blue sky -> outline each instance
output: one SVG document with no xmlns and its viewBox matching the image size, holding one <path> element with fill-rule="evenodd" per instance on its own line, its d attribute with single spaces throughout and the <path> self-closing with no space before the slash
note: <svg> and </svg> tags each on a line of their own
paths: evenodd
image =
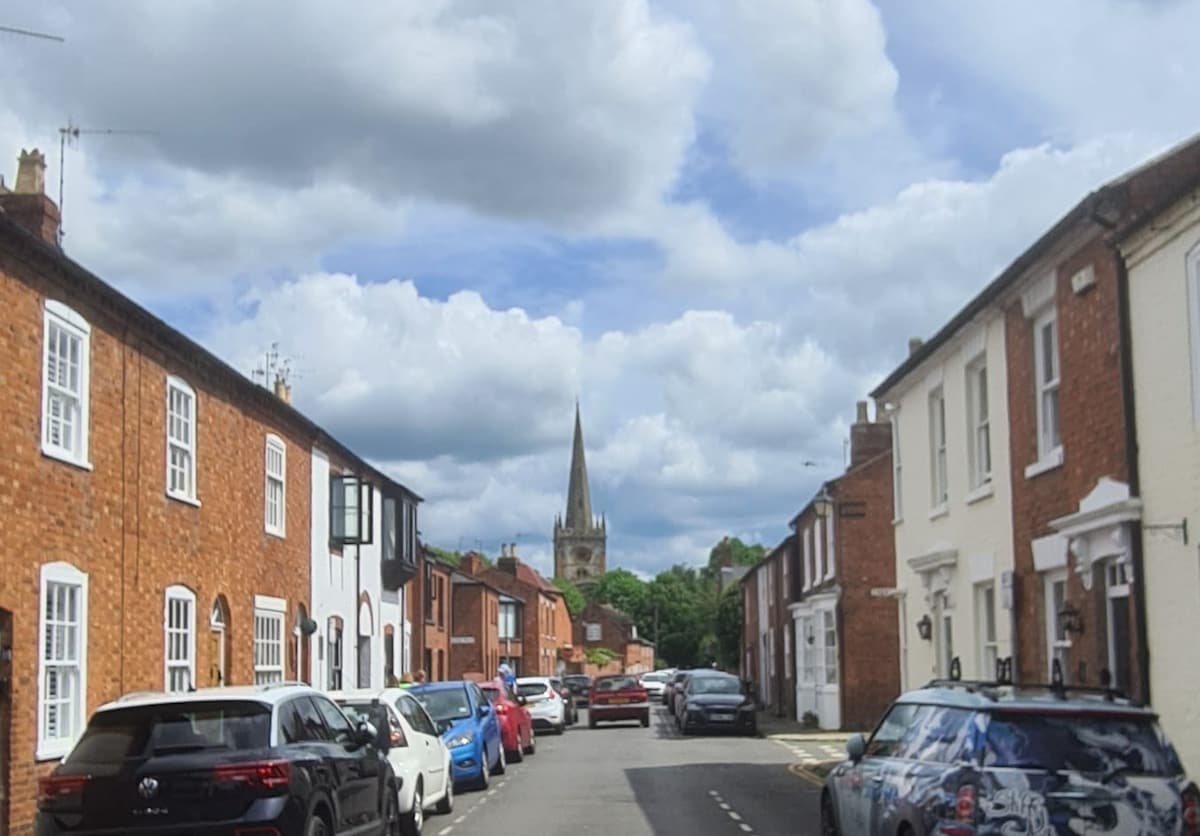
<svg viewBox="0 0 1200 836">
<path fill-rule="evenodd" d="M 361 1 L 348 16 L 315 1 L 177 4 L 51 0 L 4 22 L 65 35 L 67 46 L 6 41 L 1 69 L 0 148 L 51 150 L 50 182 L 56 182 L 58 126 L 150 128 L 147 137 L 83 137 L 67 158 L 66 248 L 72 256 L 247 372 L 274 342 L 293 362 L 298 406 L 426 497 L 421 527 L 432 542 L 449 547 L 520 540 L 530 561 L 549 570 L 549 531 L 564 498 L 574 402 L 582 403 L 595 507 L 609 515 L 610 563 L 650 573 L 677 562 L 699 562 L 725 533 L 772 544 L 822 480 L 837 474 L 854 404 L 903 357 L 908 336 L 930 334 L 1066 208 L 1094 186 L 1198 129 L 1190 92 L 1200 59 L 1190 40 L 1200 21 L 1195 4 L 1099 0 L 910 3 L 861 0 Z"/>
</svg>

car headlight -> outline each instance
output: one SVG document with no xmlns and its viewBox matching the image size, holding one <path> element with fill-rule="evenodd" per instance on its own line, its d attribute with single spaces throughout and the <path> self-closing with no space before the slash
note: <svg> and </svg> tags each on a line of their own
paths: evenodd
<svg viewBox="0 0 1200 836">
<path fill-rule="evenodd" d="M 446 741 L 447 747 L 452 748 L 468 745 L 474 741 L 475 737 L 475 732 L 467 732 L 455 736 Z"/>
</svg>

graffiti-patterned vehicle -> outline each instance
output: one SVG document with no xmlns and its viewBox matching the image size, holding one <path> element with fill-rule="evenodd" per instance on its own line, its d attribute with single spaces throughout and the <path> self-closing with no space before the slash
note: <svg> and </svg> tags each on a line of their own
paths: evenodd
<svg viewBox="0 0 1200 836">
<path fill-rule="evenodd" d="M 907 693 L 894 702 L 868 740 L 858 734 L 847 743 L 849 759 L 833 769 L 825 783 L 820 806 L 824 836 L 952 836 L 1075 836 L 1079 834 L 1112 834 L 1116 836 L 1197 836 L 1200 792 L 1186 776 L 1177 755 L 1159 727 L 1155 713 L 1109 691 L 1074 689 L 1060 685 L 1026 687 L 1007 684 L 937 681 L 923 689 Z"/>
</svg>

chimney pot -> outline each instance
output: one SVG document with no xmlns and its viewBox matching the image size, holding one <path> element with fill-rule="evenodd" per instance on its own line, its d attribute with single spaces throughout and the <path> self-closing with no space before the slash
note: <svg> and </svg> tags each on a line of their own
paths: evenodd
<svg viewBox="0 0 1200 836">
<path fill-rule="evenodd" d="M 510 557 L 517 558 L 517 543 L 510 543 Z"/>
<path fill-rule="evenodd" d="M 0 211 L 14 222 L 50 244 L 59 246 L 60 216 L 58 208 L 44 193 L 45 157 L 39 150 L 22 151 L 18 160 L 18 174 L 14 189 L 10 191 L 5 187 L 0 187 Z"/>
<path fill-rule="evenodd" d="M 856 403 L 856 424 L 862 424 L 869 423 L 868 412 L 868 402 L 861 400 Z"/>
<path fill-rule="evenodd" d="M 284 402 L 290 404 L 290 394 L 291 388 L 281 377 L 276 377 L 274 384 L 274 392 L 277 397 Z"/>
<path fill-rule="evenodd" d="M 911 356 L 917 352 L 922 347 L 924 340 L 919 337 L 911 337 L 908 341 L 908 345 L 909 355 Z"/>
<path fill-rule="evenodd" d="M 44 195 L 44 185 L 46 164 L 44 155 L 37 148 L 30 151 L 22 150 L 18 160 L 18 172 L 14 191 L 19 194 Z"/>
</svg>

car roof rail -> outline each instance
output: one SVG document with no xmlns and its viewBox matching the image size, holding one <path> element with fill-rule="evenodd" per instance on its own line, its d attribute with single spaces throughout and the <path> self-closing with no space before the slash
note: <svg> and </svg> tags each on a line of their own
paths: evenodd
<svg viewBox="0 0 1200 836">
<path fill-rule="evenodd" d="M 258 686 L 260 691 L 268 691 L 280 688 L 289 687 L 312 687 L 309 683 L 298 680 L 284 680 L 274 682 L 264 683 Z"/>
<path fill-rule="evenodd" d="M 1081 684 L 1075 685 L 1066 683 L 1060 660 L 1056 659 L 1052 662 L 1051 683 L 1015 681 L 1012 674 L 1012 657 L 998 659 L 996 663 L 996 678 L 992 680 L 964 680 L 961 676 L 961 662 L 956 656 L 950 663 L 949 677 L 931 679 L 925 688 L 961 688 L 969 692 L 981 694 L 995 700 L 1002 688 L 1018 690 L 1045 690 L 1061 700 L 1066 700 L 1070 694 L 1091 694 L 1103 696 L 1107 702 L 1123 701 L 1132 706 L 1141 706 L 1121 689 L 1113 685 L 1111 674 L 1106 670 L 1102 670 L 1100 676 L 1101 684 L 1097 686 Z"/>
</svg>

